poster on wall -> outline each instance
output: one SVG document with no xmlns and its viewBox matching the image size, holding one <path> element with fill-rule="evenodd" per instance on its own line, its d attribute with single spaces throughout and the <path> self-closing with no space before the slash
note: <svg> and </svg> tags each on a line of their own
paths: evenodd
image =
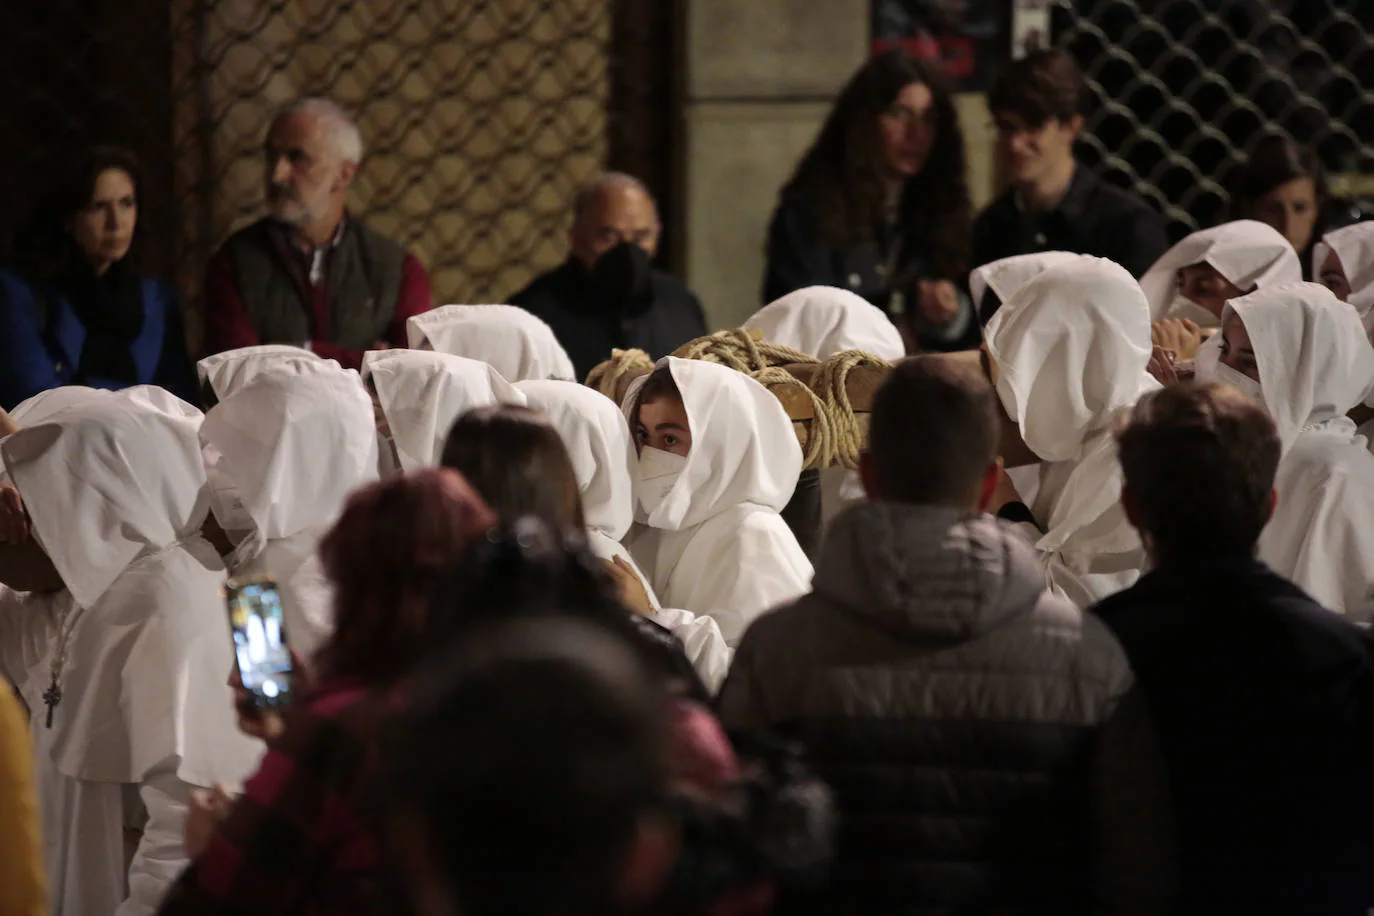
<svg viewBox="0 0 1374 916">
<path fill-rule="evenodd" d="M 1012 7 L 1011 44 L 1011 55 L 1013 59 L 1018 59 L 1043 48 L 1049 47 L 1050 21 L 1049 0 L 1015 0 Z"/>
<path fill-rule="evenodd" d="M 870 0 L 873 54 L 897 47 L 920 59 L 936 63 L 957 92 L 986 92 L 1006 58 L 1020 58 L 1033 51 L 1049 46 L 1050 26 L 1050 0 L 965 0 Z"/>
<path fill-rule="evenodd" d="M 1010 18 L 1007 0 L 870 0 L 872 52 L 877 54 L 897 47 L 916 58 L 937 64 L 956 92 L 981 92 L 987 90 L 1008 53 Z"/>
</svg>

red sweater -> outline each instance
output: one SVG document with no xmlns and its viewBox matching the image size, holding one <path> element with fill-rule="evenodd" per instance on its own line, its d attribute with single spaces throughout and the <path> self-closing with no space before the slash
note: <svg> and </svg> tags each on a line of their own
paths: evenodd
<svg viewBox="0 0 1374 916">
<path fill-rule="evenodd" d="M 305 341 L 261 341 L 237 286 L 232 262 L 226 251 L 222 249 L 208 263 L 206 273 L 205 339 L 204 351 L 206 355 L 263 343 L 305 344 Z M 425 268 L 413 254 L 406 254 L 395 312 L 384 342 L 393 347 L 403 348 L 407 346 L 406 322 L 409 317 L 429 310 L 432 306 L 431 289 Z M 312 326 L 315 330 L 314 339 L 309 341 L 310 349 L 321 356 L 338 360 L 345 368 L 360 369 L 363 351 L 347 349 L 333 342 L 328 287 L 323 280 L 307 289 L 312 313 Z"/>
</svg>

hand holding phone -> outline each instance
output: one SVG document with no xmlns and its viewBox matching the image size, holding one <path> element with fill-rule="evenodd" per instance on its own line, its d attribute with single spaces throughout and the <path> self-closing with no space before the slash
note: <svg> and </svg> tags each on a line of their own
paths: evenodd
<svg viewBox="0 0 1374 916">
<path fill-rule="evenodd" d="M 294 666 L 284 622 L 284 614 L 277 585 L 271 578 L 234 579 L 226 583 L 224 592 L 233 635 L 237 673 L 252 705 L 259 710 L 277 709 L 288 704 L 292 697 Z"/>
</svg>

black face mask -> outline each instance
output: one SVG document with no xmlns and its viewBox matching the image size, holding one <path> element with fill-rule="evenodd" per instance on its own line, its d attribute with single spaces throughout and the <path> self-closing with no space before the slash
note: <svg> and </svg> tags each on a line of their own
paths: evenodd
<svg viewBox="0 0 1374 916">
<path fill-rule="evenodd" d="M 590 272 L 591 284 L 603 307 L 608 310 L 632 317 L 640 315 L 649 309 L 653 301 L 650 258 L 646 251 L 638 245 L 630 242 L 622 242 L 603 254 L 595 263 Z"/>
</svg>

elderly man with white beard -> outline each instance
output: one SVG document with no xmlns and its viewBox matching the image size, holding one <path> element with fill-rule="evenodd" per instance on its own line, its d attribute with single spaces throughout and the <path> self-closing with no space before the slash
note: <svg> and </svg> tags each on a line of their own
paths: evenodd
<svg viewBox="0 0 1374 916">
<path fill-rule="evenodd" d="M 273 121 L 265 141 L 264 158 L 267 216 L 231 236 L 206 267 L 206 354 L 261 344 L 288 344 L 305 347 L 348 368 L 359 368 L 364 351 L 406 346 L 406 320 L 432 306 L 429 278 L 419 260 L 396 242 L 373 231 L 347 211 L 346 198 L 364 155 L 360 130 L 342 109 L 326 99 L 306 98 L 286 107 Z"/>
</svg>

